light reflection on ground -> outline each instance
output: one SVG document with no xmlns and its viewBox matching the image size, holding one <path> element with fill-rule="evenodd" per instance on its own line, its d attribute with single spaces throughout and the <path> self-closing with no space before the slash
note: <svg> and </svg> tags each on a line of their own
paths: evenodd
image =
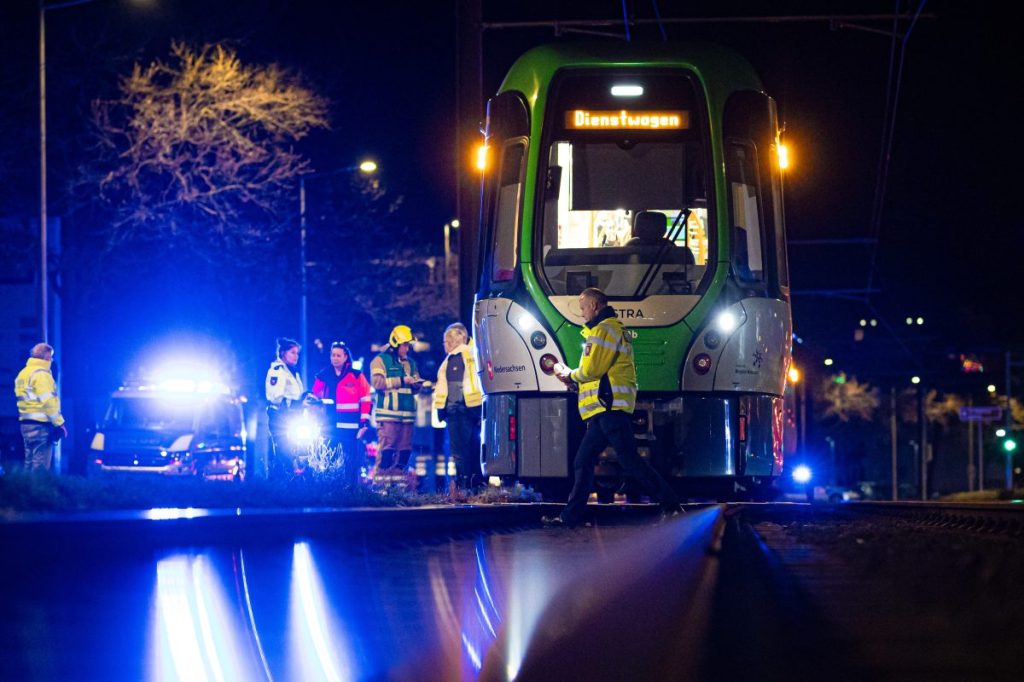
<svg viewBox="0 0 1024 682">
<path fill-rule="evenodd" d="M 152 558 L 95 557 L 85 565 L 50 567 L 52 575 L 20 591 L 7 584 L 0 591 L 8 616 L 0 627 L 0 679 L 225 680 L 476 679 L 495 645 L 506 650 L 492 653 L 505 662 L 507 678 L 514 678 L 541 613 L 556 592 L 587 566 L 648 529 L 626 525 L 581 529 L 528 529 L 513 533 L 467 535 L 460 538 L 419 543 L 299 542 L 287 545 L 163 552 Z"/>
</svg>

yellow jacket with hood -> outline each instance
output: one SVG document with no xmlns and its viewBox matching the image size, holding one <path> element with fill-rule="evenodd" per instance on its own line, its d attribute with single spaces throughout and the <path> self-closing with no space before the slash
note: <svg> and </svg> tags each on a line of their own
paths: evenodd
<svg viewBox="0 0 1024 682">
<path fill-rule="evenodd" d="M 15 381 L 15 391 L 20 421 L 47 422 L 55 426 L 62 426 L 65 420 L 61 414 L 60 400 L 56 392 L 56 386 L 51 370 L 51 361 L 38 358 L 29 358 L 25 367 L 18 374 Z"/>
<path fill-rule="evenodd" d="M 434 407 L 439 410 L 445 408 L 448 395 L 447 373 L 448 357 L 456 352 L 461 354 L 464 366 L 464 372 L 462 385 L 464 401 L 467 407 L 478 407 L 482 402 L 483 395 L 479 377 L 477 373 L 475 356 L 472 339 L 468 344 L 462 344 L 447 355 L 439 367 L 433 395 Z"/>
<path fill-rule="evenodd" d="M 570 377 L 579 384 L 578 406 L 581 417 L 585 420 L 608 410 L 618 410 L 631 414 L 635 409 L 637 382 L 632 343 L 632 335 L 623 325 L 610 306 L 605 306 L 581 331 L 586 340 L 580 366 L 571 371 Z"/>
</svg>

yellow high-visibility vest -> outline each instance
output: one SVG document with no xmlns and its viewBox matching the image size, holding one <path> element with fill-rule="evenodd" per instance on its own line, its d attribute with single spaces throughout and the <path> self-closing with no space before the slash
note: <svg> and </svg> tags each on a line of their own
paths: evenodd
<svg viewBox="0 0 1024 682">
<path fill-rule="evenodd" d="M 464 344 L 454 350 L 452 354 L 456 352 L 460 353 L 463 359 L 464 367 L 464 373 L 462 386 L 464 403 L 468 407 L 476 407 L 482 403 L 483 394 L 476 368 L 476 364 L 473 351 L 472 340 L 468 345 Z M 440 410 L 445 407 L 448 394 L 448 387 L 446 374 L 448 359 L 447 355 L 438 370 L 434 391 L 434 407 Z"/>
<path fill-rule="evenodd" d="M 606 306 L 589 326 L 584 326 L 582 334 L 586 340 L 580 367 L 571 371 L 571 378 L 579 384 L 578 407 L 584 421 L 606 410 L 619 410 L 630 414 L 635 410 L 637 383 L 631 332 L 625 329 L 612 308 Z"/>
<path fill-rule="evenodd" d="M 51 361 L 37 358 L 29 358 L 25 367 L 18 374 L 15 381 L 15 391 L 20 421 L 48 422 L 55 426 L 60 426 L 65 422 L 60 410 L 60 401 L 56 391 L 56 385 L 51 372 Z"/>
</svg>

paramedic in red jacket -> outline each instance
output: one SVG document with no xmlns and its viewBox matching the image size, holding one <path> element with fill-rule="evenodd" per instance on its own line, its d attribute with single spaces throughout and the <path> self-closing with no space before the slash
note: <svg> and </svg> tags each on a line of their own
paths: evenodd
<svg viewBox="0 0 1024 682">
<path fill-rule="evenodd" d="M 333 417 L 328 434 L 333 446 L 342 448 L 346 484 L 353 487 L 359 483 L 360 470 L 363 464 L 363 447 L 361 441 L 368 428 L 372 404 L 370 395 L 371 389 L 365 376 L 360 372 L 352 369 L 351 353 L 343 342 L 334 342 L 331 347 L 330 365 L 315 375 L 312 392 L 317 398 L 334 400 L 336 404 L 326 406 L 329 421 Z"/>
</svg>

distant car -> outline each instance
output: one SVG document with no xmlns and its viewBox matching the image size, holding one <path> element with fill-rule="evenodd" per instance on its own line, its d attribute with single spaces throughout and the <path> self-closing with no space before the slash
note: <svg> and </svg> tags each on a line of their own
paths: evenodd
<svg viewBox="0 0 1024 682">
<path fill-rule="evenodd" d="M 174 476 L 201 476 L 206 478 L 242 480 L 245 475 L 246 436 L 241 399 L 222 384 L 205 381 L 168 381 L 160 384 L 123 386 L 112 394 L 103 421 L 93 436 L 89 456 L 89 475 L 147 473 Z"/>
<path fill-rule="evenodd" d="M 815 486 L 813 489 L 813 501 L 818 502 L 839 503 L 858 500 L 863 498 L 862 492 L 858 489 L 841 486 Z"/>
</svg>

